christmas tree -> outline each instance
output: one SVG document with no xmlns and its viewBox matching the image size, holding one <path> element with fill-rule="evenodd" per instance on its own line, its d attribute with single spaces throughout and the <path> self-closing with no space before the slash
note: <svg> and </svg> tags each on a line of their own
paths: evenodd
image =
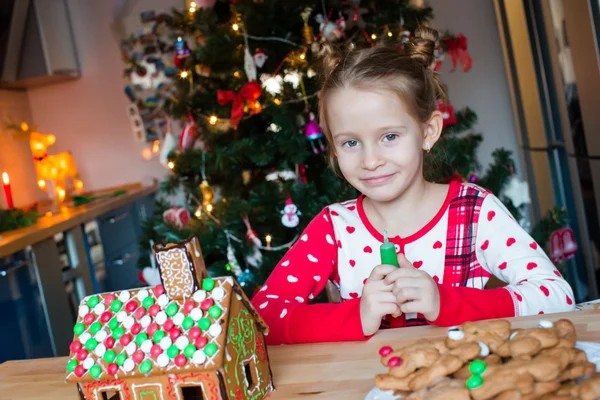
<svg viewBox="0 0 600 400">
<path fill-rule="evenodd" d="M 331 41 L 347 48 L 362 48 L 370 46 L 395 46 L 400 52 L 416 27 L 431 20 L 432 9 L 411 7 L 408 0 L 342 1 L 208 0 L 189 3 L 189 9 L 147 18 L 152 27 L 142 35 L 124 42 L 124 56 L 129 66 L 125 73 L 134 81 L 164 74 L 173 83 L 144 86 L 156 90 L 151 98 L 140 98 L 140 84 L 126 88 L 127 94 L 143 113 L 182 121 L 184 125 L 179 140 L 169 131 L 163 143 L 163 161 L 173 172 L 161 185 L 164 200 L 158 200 L 156 217 L 146 220 L 140 267 L 150 265 L 152 243 L 183 240 L 193 235 L 199 236 L 207 267 L 213 275 L 233 274 L 250 293 L 267 278 L 272 269 L 315 215 L 326 205 L 358 197 L 358 193 L 329 168 L 325 141 L 316 119 L 319 63 L 318 51 L 320 42 Z M 468 179 L 500 194 L 515 172 L 509 151 L 499 150 L 494 154 L 494 163 L 481 175 L 475 152 L 483 137 L 470 132 L 476 122 L 476 114 L 468 109 L 454 113 L 450 103 L 439 103 L 445 117 L 444 138 L 426 160 L 426 174 L 431 181 L 446 182 L 452 179 Z M 446 34 L 439 44 L 436 59 L 438 67 L 446 54 L 465 71 L 471 67 L 464 37 Z M 182 204 L 171 204 L 177 192 L 185 194 Z M 512 212 L 518 215 L 520 208 L 503 196 Z M 141 45 L 143 52 L 133 51 Z M 156 57 L 156 52 L 169 57 Z"/>
</svg>

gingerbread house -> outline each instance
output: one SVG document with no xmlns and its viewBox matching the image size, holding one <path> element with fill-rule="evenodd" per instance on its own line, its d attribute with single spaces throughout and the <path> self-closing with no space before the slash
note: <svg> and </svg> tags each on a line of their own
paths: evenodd
<svg viewBox="0 0 600 400">
<path fill-rule="evenodd" d="M 154 253 L 160 269 L 162 284 L 155 287 L 100 294 L 87 297 L 81 302 L 67 366 L 66 382 L 77 383 L 80 398 L 87 400 L 180 400 L 261 399 L 274 389 L 264 337 L 268 327 L 256 312 L 241 288 L 232 277 L 208 278 L 198 240 L 194 238 L 188 241 L 154 246 Z"/>
</svg>

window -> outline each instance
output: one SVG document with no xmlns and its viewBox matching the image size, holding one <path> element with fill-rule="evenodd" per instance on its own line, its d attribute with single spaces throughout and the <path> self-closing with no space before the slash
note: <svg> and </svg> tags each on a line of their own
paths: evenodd
<svg viewBox="0 0 600 400">
<path fill-rule="evenodd" d="M 203 400 L 205 399 L 202 388 L 201 386 L 185 386 L 181 387 L 181 392 L 183 400 Z"/>
<path fill-rule="evenodd" d="M 116 390 L 112 389 L 111 390 L 103 391 L 101 392 L 102 400 L 119 400 L 121 399 L 120 392 Z"/>
</svg>

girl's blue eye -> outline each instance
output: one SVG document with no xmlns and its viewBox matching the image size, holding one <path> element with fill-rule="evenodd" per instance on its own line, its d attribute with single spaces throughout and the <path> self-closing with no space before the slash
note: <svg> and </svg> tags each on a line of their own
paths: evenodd
<svg viewBox="0 0 600 400">
<path fill-rule="evenodd" d="M 349 140 L 345 142 L 344 141 L 343 146 L 348 147 L 354 147 L 358 145 L 358 141 L 354 140 Z"/>
<path fill-rule="evenodd" d="M 384 138 L 385 141 L 391 141 L 395 140 L 398 136 L 398 135 L 394 133 L 389 133 L 391 134 L 387 134 Z"/>
</svg>

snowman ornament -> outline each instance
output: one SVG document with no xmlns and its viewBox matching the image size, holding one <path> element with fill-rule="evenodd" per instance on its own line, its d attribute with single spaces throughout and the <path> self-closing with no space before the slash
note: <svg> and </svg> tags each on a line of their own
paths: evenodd
<svg viewBox="0 0 600 400">
<path fill-rule="evenodd" d="M 290 228 L 294 228 L 298 226 L 299 222 L 299 217 L 301 214 L 297 207 L 292 201 L 289 196 L 286 201 L 286 204 L 281 212 L 282 216 L 282 223 L 285 227 Z"/>
</svg>

